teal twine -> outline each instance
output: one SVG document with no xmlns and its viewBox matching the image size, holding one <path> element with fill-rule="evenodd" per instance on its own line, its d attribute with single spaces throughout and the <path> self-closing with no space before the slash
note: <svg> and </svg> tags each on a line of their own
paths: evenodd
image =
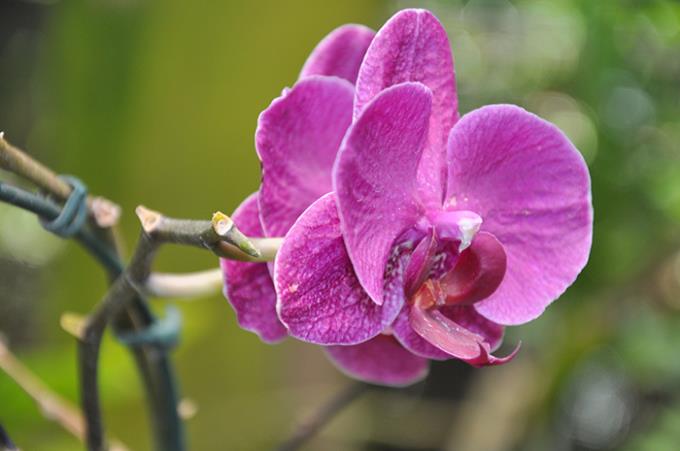
<svg viewBox="0 0 680 451">
<path fill-rule="evenodd" d="M 117 337 L 120 342 L 131 347 L 137 347 L 147 345 L 152 345 L 170 349 L 178 344 L 182 321 L 180 311 L 175 307 L 167 307 L 165 316 L 157 320 L 144 329 L 132 332 L 118 333 Z"/>
<path fill-rule="evenodd" d="M 5 202 L 36 214 L 43 221 L 51 222 L 58 218 L 61 212 L 61 207 L 48 198 L 32 193 L 0 181 L 0 201 Z M 123 266 L 119 259 L 113 250 L 92 233 L 89 228 L 83 226 L 74 237 L 82 244 L 112 273 L 117 276 L 123 270 Z"/>
<path fill-rule="evenodd" d="M 52 220 L 46 220 L 41 218 L 40 222 L 45 229 L 63 238 L 68 238 L 78 234 L 81 230 L 87 219 L 88 212 L 87 201 L 87 189 L 83 182 L 77 178 L 72 176 L 59 176 L 72 186 L 72 191 L 61 210 L 58 216 Z"/>
</svg>

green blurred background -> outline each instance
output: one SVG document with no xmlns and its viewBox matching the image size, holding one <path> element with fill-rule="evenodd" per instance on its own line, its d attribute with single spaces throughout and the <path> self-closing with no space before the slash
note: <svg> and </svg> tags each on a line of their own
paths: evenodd
<svg viewBox="0 0 680 451">
<path fill-rule="evenodd" d="M 408 390 L 376 389 L 346 410 L 307 448 L 330 450 L 676 450 L 680 441 L 680 36 L 680 6 L 677 1 L 508 0 L 432 1 L 156 1 L 146 0 L 36 1 L 0 1 L 0 126 L 8 139 L 60 172 L 80 175 L 94 193 L 105 195 L 123 206 L 122 228 L 130 250 L 139 231 L 133 209 L 139 203 L 177 217 L 206 218 L 215 210 L 231 211 L 259 185 L 259 165 L 252 145 L 257 116 L 284 87 L 293 84 L 308 53 L 327 32 L 346 22 L 362 23 L 377 29 L 396 9 L 415 6 L 433 9 L 448 30 L 455 58 L 462 113 L 489 103 L 516 103 L 560 125 L 583 153 L 591 169 L 596 222 L 594 244 L 589 265 L 575 285 L 536 322 L 507 331 L 507 346 L 523 340 L 523 349 L 513 364 L 478 371 L 456 362 L 436 363 L 429 379 Z M 318 348 L 289 340 L 273 347 L 237 327 L 234 314 L 222 296 L 178 303 L 184 314 L 182 343 L 174 354 L 183 393 L 199 410 L 187 423 L 191 450 L 270 450 L 348 381 L 329 364 Z M 86 312 L 105 294 L 105 275 L 79 247 L 47 235 L 31 215 L 0 204 L 0 330 L 17 356 L 57 392 L 77 401 L 74 341 L 57 325 L 63 311 Z M 143 394 L 129 355 L 110 337 L 104 343 L 101 378 L 107 424 L 110 432 L 136 451 L 150 448 Z M 45 417 L 13 381 L 0 371 L 0 422 L 24 450 L 75 450 L 81 445 Z M 187 271 L 214 267 L 217 261 L 206 253 L 184 248 L 164 249 L 157 269 Z M 162 312 L 163 300 L 153 303 Z"/>
</svg>

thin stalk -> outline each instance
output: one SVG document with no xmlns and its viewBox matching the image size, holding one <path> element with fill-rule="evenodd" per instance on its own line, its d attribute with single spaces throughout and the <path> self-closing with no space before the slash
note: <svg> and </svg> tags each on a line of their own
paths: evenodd
<svg viewBox="0 0 680 451">
<path fill-rule="evenodd" d="M 84 419 L 78 408 L 62 397 L 55 393 L 13 355 L 9 348 L 0 339 L 0 368 L 26 392 L 36 403 L 45 417 L 57 423 L 80 441 L 84 441 L 85 435 Z M 128 449 L 117 440 L 112 443 L 111 451 L 115 450 L 123 451 Z"/>
</svg>

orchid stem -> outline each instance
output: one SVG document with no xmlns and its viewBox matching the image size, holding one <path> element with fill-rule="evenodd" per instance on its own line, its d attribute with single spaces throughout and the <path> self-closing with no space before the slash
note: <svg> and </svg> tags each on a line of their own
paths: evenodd
<svg viewBox="0 0 680 451">
<path fill-rule="evenodd" d="M 143 206 L 137 206 L 136 213 L 142 224 L 143 230 L 148 234 L 152 234 L 159 240 L 163 242 L 187 245 L 206 249 L 221 257 L 240 260 L 253 261 L 269 261 L 273 258 L 281 243 L 275 239 L 252 239 L 241 233 L 227 216 L 220 212 L 214 213 L 212 221 L 180 219 L 170 218 Z M 228 221 L 228 227 L 224 224 Z"/>
<path fill-rule="evenodd" d="M 308 421 L 301 423 L 294 435 L 277 448 L 278 451 L 294 451 L 299 449 L 338 415 L 342 411 L 354 401 L 359 398 L 369 390 L 370 386 L 364 383 L 357 382 L 350 385 L 340 392 L 326 404 L 319 409 Z"/>
</svg>

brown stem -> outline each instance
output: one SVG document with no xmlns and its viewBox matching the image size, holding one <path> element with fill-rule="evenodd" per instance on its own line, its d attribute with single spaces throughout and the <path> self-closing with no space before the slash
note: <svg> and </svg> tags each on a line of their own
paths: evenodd
<svg viewBox="0 0 680 451">
<path fill-rule="evenodd" d="M 80 440 L 84 442 L 85 430 L 83 417 L 78 409 L 67 400 L 49 389 L 43 382 L 16 358 L 2 340 L 0 340 L 0 368 L 26 392 L 37 404 L 45 417 L 56 422 L 66 430 Z M 111 450 L 115 449 L 121 451 L 128 449 L 119 442 L 112 444 Z"/>
</svg>

